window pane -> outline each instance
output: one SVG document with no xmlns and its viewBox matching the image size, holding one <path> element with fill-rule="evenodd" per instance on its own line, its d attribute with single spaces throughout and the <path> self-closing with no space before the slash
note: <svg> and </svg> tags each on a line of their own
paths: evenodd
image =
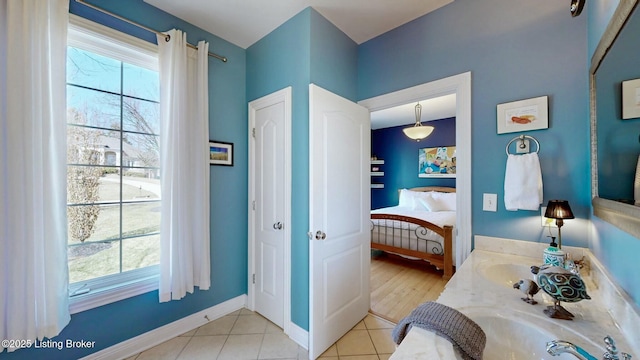
<svg viewBox="0 0 640 360">
<path fill-rule="evenodd" d="M 149 134 L 159 134 L 160 130 L 159 103 L 134 99 L 125 97 L 123 101 L 123 116 L 124 130 Z"/>
<path fill-rule="evenodd" d="M 123 94 L 134 97 L 155 101 L 159 101 L 159 77 L 157 72 L 133 65 L 125 63 L 123 65 Z"/>
<path fill-rule="evenodd" d="M 123 159 L 123 166 L 132 167 L 159 167 L 159 136 L 151 135 L 144 135 L 129 133 L 123 133 L 126 143 L 122 145 L 124 150 Z"/>
<path fill-rule="evenodd" d="M 73 124 L 85 125 L 89 126 L 113 129 L 120 129 L 120 96 L 98 91 L 71 86 L 67 86 L 67 122 Z"/>
<path fill-rule="evenodd" d="M 67 126 L 67 164 L 74 164 L 99 165 L 119 165 L 120 151 L 120 131 L 99 130 L 80 126 Z"/>
<path fill-rule="evenodd" d="M 118 239 L 120 236 L 120 204 L 114 205 L 80 205 L 67 207 L 68 223 L 68 244 L 75 244 L 87 241 L 98 241 Z"/>
<path fill-rule="evenodd" d="M 125 170 L 125 176 L 123 176 L 123 187 L 122 200 L 125 201 L 156 200 L 160 200 L 160 192 L 161 188 L 159 179 L 153 178 L 149 178 L 148 173 L 153 173 L 154 170 L 135 169 L 131 170 Z"/>
<path fill-rule="evenodd" d="M 154 233 L 160 231 L 160 202 L 153 202 L 149 203 L 123 204 L 123 213 L 122 217 L 123 225 L 123 237 L 130 237 Z"/>
<path fill-rule="evenodd" d="M 71 84 L 83 86 L 107 91 L 119 93 L 121 88 L 120 80 L 121 62 L 117 60 L 109 58 L 87 51 L 72 47 L 67 47 L 67 82 Z"/>
<path fill-rule="evenodd" d="M 117 175 L 118 169 L 116 168 L 84 166 L 67 166 L 67 204 L 91 204 L 108 201 L 110 202 L 119 201 L 119 176 Z"/>
<path fill-rule="evenodd" d="M 92 279 L 120 272 L 120 241 L 112 241 L 110 242 L 103 242 L 89 243 L 68 247 L 69 284 Z"/>
<path fill-rule="evenodd" d="M 122 241 L 123 253 L 123 271 L 127 271 L 146 267 L 159 264 L 160 260 L 160 235 L 150 235 L 152 236 L 135 237 L 137 238 L 126 239 Z"/>
</svg>

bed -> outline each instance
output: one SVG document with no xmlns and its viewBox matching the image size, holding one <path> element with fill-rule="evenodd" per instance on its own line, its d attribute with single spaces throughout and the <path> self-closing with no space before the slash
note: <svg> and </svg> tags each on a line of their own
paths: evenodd
<svg viewBox="0 0 640 360">
<path fill-rule="evenodd" d="M 409 189 L 403 189 L 399 191 L 399 201 L 398 206 L 382 208 L 371 211 L 371 248 L 413 259 L 420 259 L 428 262 L 443 271 L 443 278 L 449 280 L 453 274 L 454 250 L 453 227 L 456 222 L 455 213 L 455 188 L 445 187 L 420 187 Z"/>
</svg>

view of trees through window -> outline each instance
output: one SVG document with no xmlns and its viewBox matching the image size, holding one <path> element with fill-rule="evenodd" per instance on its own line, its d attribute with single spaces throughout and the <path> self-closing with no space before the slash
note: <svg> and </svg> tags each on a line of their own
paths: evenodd
<svg viewBox="0 0 640 360">
<path fill-rule="evenodd" d="M 71 46 L 67 53 L 67 193 L 69 282 L 74 283 L 159 264 L 160 201 L 159 86 L 158 72 Z"/>
</svg>

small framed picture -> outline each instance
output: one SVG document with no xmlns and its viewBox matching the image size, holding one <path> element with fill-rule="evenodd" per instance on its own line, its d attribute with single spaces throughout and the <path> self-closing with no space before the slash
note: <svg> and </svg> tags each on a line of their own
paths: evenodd
<svg viewBox="0 0 640 360">
<path fill-rule="evenodd" d="M 622 81 L 622 118 L 627 119 L 640 118 L 640 79 L 633 79 L 633 80 Z"/>
<path fill-rule="evenodd" d="M 209 157 L 210 165 L 218 165 L 233 166 L 233 144 L 224 142 L 214 141 L 209 141 Z"/>
<path fill-rule="evenodd" d="M 540 97 L 500 104 L 497 105 L 497 134 L 544 129 L 549 128 L 548 117 L 548 96 L 542 96 Z"/>
</svg>

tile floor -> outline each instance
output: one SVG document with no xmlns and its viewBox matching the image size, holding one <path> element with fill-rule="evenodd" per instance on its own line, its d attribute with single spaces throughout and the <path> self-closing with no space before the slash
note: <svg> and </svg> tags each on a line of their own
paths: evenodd
<svg viewBox="0 0 640 360">
<path fill-rule="evenodd" d="M 163 343 L 127 359 L 128 360 L 142 360 L 146 359 L 163 360 L 202 359 L 233 360 L 256 359 L 283 360 L 308 359 L 307 351 L 287 337 L 281 329 L 258 314 L 246 309 L 242 309 Z M 319 359 L 328 360 L 387 360 L 395 349 L 395 345 L 391 339 L 391 334 L 394 324 L 370 314 L 327 350 Z"/>
</svg>

